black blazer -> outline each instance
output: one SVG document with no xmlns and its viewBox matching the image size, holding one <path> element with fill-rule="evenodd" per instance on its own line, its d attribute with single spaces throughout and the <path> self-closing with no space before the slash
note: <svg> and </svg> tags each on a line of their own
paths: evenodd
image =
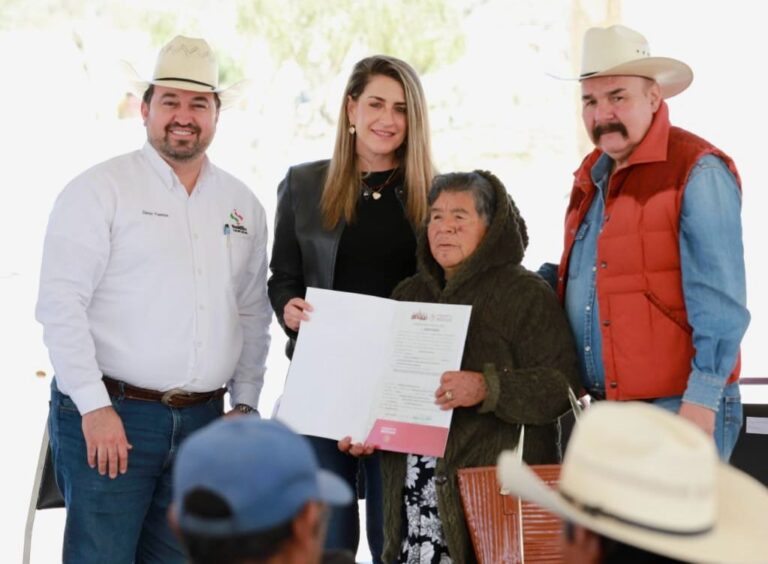
<svg viewBox="0 0 768 564">
<path fill-rule="evenodd" d="M 271 274 L 268 281 L 268 294 L 277 318 L 289 338 L 286 348 L 287 357 L 291 358 L 297 333 L 286 327 L 283 318 L 284 305 L 294 297 L 304 298 L 308 286 L 332 289 L 336 254 L 344 223 L 343 218 L 331 232 L 323 227 L 320 209 L 320 199 L 329 164 L 328 159 L 290 167 L 285 177 L 278 186 L 277 209 L 275 218 L 274 239 L 270 264 Z"/>
<path fill-rule="evenodd" d="M 328 172 L 329 159 L 291 166 L 278 188 L 273 245 L 270 264 L 271 274 L 268 281 L 268 294 L 277 319 L 289 338 L 286 348 L 286 354 L 291 359 L 297 333 L 284 326 L 283 312 L 285 304 L 294 297 L 304 298 L 308 286 L 326 289 L 333 289 L 336 256 L 340 239 L 346 224 L 343 217 L 332 231 L 323 226 L 320 202 L 324 183 Z M 404 197 L 404 189 L 397 189 L 396 194 L 402 205 Z"/>
</svg>

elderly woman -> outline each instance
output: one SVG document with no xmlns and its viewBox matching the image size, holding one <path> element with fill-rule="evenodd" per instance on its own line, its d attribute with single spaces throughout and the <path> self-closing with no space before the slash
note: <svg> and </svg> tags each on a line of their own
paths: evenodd
<svg viewBox="0 0 768 564">
<path fill-rule="evenodd" d="M 539 277 L 520 265 L 528 240 L 524 221 L 500 181 L 488 172 L 442 174 L 434 179 L 428 198 L 430 209 L 426 232 L 418 239 L 418 274 L 402 282 L 394 291 L 394 299 L 473 305 L 461 370 L 444 373 L 434 396 L 442 409 L 455 409 L 444 458 L 382 452 L 385 528 L 384 562 L 458 563 L 475 561 L 463 514 L 457 486 L 457 469 L 495 465 L 499 452 L 516 447 L 521 427 L 525 425 L 524 460 L 530 464 L 559 462 L 557 418 L 569 409 L 568 386 L 576 390 L 579 384 L 574 346 L 568 323 L 551 288 Z M 372 453 L 370 445 L 351 445 L 348 438 L 339 442 L 339 448 L 356 455 Z"/>
</svg>

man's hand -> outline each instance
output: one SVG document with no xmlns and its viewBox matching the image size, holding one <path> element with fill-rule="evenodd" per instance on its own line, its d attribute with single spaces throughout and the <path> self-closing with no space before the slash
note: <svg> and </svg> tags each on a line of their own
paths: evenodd
<svg viewBox="0 0 768 564">
<path fill-rule="evenodd" d="M 473 406 L 482 402 L 485 398 L 487 394 L 487 390 L 484 377 L 481 373 L 472 371 L 445 371 L 441 377 L 441 384 L 435 393 L 436 400 L 435 402 L 442 410 L 446 410 L 464 406 L 465 407 Z"/>
<path fill-rule="evenodd" d="M 298 332 L 301 321 L 307 321 L 310 319 L 306 312 L 312 312 L 313 310 L 312 306 L 307 302 L 300 298 L 296 297 L 289 300 L 284 307 L 283 316 L 283 323 L 291 330 Z"/>
<path fill-rule="evenodd" d="M 127 472 L 128 466 L 128 451 L 133 447 L 128 442 L 121 419 L 112 406 L 106 406 L 87 413 L 82 416 L 82 428 L 87 448 L 87 461 L 91 468 L 98 468 L 99 474 L 104 475 L 108 473 L 110 478 L 115 478 L 119 473 L 123 474 Z"/>
<path fill-rule="evenodd" d="M 714 436 L 715 424 L 715 411 L 699 405 L 683 401 L 679 410 L 679 415 L 692 422 L 710 436 Z"/>
</svg>

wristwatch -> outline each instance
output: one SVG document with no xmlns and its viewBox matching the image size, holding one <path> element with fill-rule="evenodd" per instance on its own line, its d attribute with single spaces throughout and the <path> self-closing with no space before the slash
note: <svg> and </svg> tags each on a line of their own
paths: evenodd
<svg viewBox="0 0 768 564">
<path fill-rule="evenodd" d="M 253 412 L 254 410 L 255 409 L 250 406 L 246 404 L 240 403 L 234 406 L 234 410 L 244 414 L 249 414 Z"/>
</svg>

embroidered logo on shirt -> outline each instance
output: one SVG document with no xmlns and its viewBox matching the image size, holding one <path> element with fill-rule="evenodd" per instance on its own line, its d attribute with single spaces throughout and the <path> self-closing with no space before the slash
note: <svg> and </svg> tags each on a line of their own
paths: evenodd
<svg viewBox="0 0 768 564">
<path fill-rule="evenodd" d="M 142 214 L 145 215 L 155 216 L 160 217 L 167 217 L 170 216 L 166 213 L 161 212 L 153 211 L 142 210 Z"/>
<path fill-rule="evenodd" d="M 233 223 L 230 226 L 232 231 L 246 235 L 247 235 L 247 230 L 243 224 L 244 217 L 237 209 L 233 209 L 229 216 Z"/>
</svg>

